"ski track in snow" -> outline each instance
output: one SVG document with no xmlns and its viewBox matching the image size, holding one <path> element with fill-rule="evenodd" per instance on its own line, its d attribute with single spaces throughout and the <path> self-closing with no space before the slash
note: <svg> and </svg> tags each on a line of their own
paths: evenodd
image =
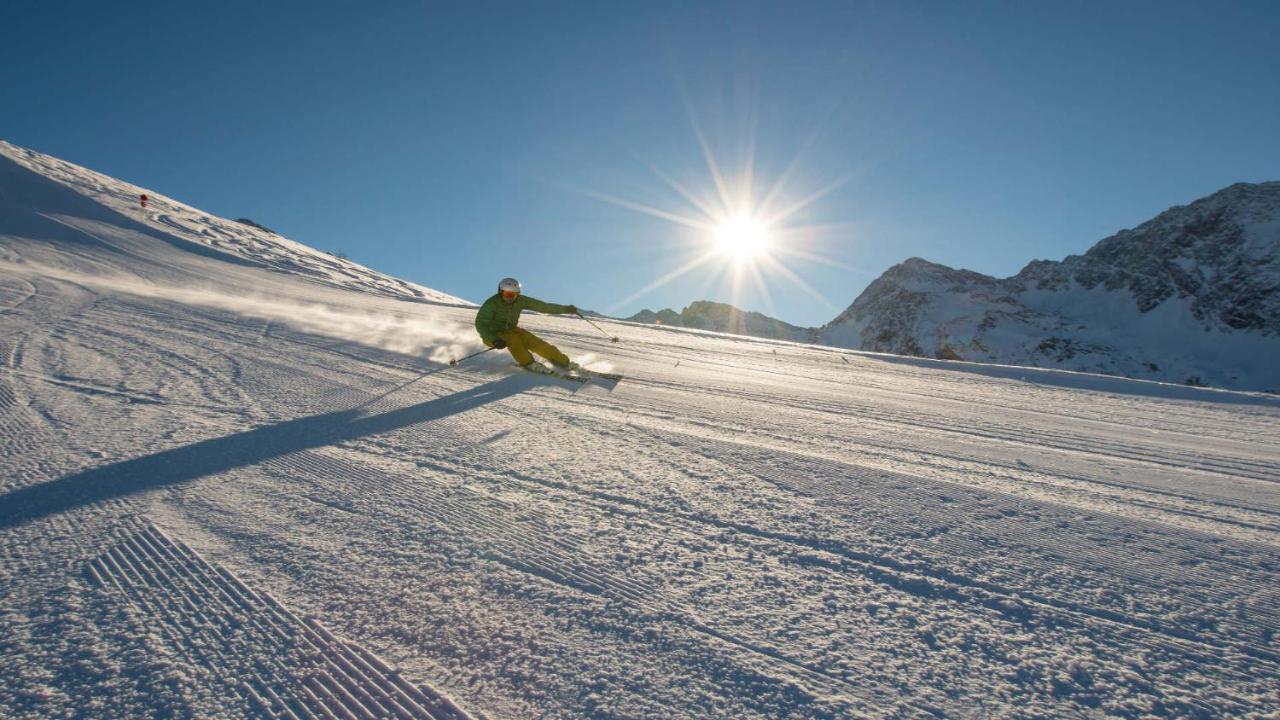
<svg viewBox="0 0 1280 720">
<path fill-rule="evenodd" d="M 283 272 L 220 261 L 139 231 L 139 227 L 223 250 L 254 240 L 242 256 L 270 260 L 288 255 L 257 235 L 173 204 L 117 227 L 52 206 L 41 213 L 63 240 L 28 240 L 0 225 L 0 298 L 0 635 L 0 715 L 7 717 L 545 718 L 1266 717 L 1280 712 L 1280 399 L 1134 384 L 1031 372 L 1031 380 L 782 343 L 616 325 L 617 345 L 576 319 L 528 316 L 524 323 L 579 358 L 592 353 L 627 376 L 619 385 L 576 385 L 511 371 L 507 357 L 491 352 L 455 369 L 412 355 L 290 325 L 287 316 L 239 316 L 230 304 L 183 302 L 77 277 L 134 278 L 165 288 L 199 277 L 203 291 L 241 297 L 267 285 L 281 307 L 323 306 L 352 317 L 421 316 L 431 328 L 467 327 L 473 310 L 361 294 Z M 98 175 L 75 184 L 122 214 L 132 189 Z M 394 288 L 396 283 L 351 270 L 350 287 Z"/>
<path fill-rule="evenodd" d="M 204 561 L 192 550 L 149 524 L 126 536 L 88 564 L 86 571 L 94 586 L 114 589 L 128 598 L 135 607 L 188 653 L 188 660 L 214 674 L 213 681 L 226 684 L 221 694 L 230 705 L 233 697 L 242 703 L 240 710 L 275 718 L 431 718 L 437 720 L 467 720 L 471 717 L 446 698 L 426 688 L 414 687 L 377 657 L 357 644 L 341 641 L 317 621 L 300 619 L 271 596 L 254 592 L 233 575 Z"/>
</svg>

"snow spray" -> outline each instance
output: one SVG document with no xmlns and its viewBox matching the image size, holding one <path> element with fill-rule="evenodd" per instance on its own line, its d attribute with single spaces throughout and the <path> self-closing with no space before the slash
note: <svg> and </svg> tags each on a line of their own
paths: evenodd
<svg viewBox="0 0 1280 720">
<path fill-rule="evenodd" d="M 425 355 L 433 362 L 445 363 L 475 349 L 479 344 L 473 331 L 463 325 L 420 314 L 406 316 L 355 310 L 268 296 L 238 295 L 210 288 L 201 289 L 149 282 L 135 277 L 86 274 L 22 263 L 0 263 L 13 271 L 69 281 L 95 289 L 232 312 L 244 317 L 286 326 L 305 333 L 320 335 L 404 354 Z"/>
</svg>

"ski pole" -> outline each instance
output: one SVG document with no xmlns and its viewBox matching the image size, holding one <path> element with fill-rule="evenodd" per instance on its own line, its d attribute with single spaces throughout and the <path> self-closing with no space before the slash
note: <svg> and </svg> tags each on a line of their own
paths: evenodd
<svg viewBox="0 0 1280 720">
<path fill-rule="evenodd" d="M 365 407 L 374 403 L 429 376 L 438 373 L 446 368 L 442 367 L 426 371 L 407 381 L 358 406 L 357 409 Z M 455 366 L 464 361 L 494 349 L 496 348 L 488 347 L 484 349 L 471 354 L 459 359 L 453 359 L 449 361 L 449 366 Z"/>
<path fill-rule="evenodd" d="M 449 361 L 449 365 L 455 366 L 469 359 L 488 352 L 494 349 L 493 347 L 486 347 L 486 348 L 478 351 L 459 359 L 453 359 Z"/>
<path fill-rule="evenodd" d="M 590 319 L 579 313 L 575 313 L 579 318 L 584 320 L 601 332 L 607 337 L 609 337 L 613 343 L 619 343 L 619 338 L 611 335 Z"/>
</svg>

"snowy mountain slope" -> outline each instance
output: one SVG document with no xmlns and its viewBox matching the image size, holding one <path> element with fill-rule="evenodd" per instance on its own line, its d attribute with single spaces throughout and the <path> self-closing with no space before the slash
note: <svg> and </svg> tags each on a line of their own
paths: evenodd
<svg viewBox="0 0 1280 720">
<path fill-rule="evenodd" d="M 1280 398 L 1053 371 L 940 362 L 611 323 L 618 345 L 576 318 L 531 317 L 524 322 L 575 357 L 628 375 L 613 391 L 518 374 L 495 352 L 452 369 L 439 361 L 477 348 L 467 307 L 399 301 L 202 254 L 207 249 L 91 218 L 73 221 L 90 232 L 61 235 L 7 205 L 0 226 L 0 508 L 0 716 L 22 718 L 73 716 L 554 718 L 1115 717 L 1260 717 L 1280 711 L 1274 680 L 1280 670 Z"/>
<path fill-rule="evenodd" d="M 1187 206 L 1173 208 L 1145 224 L 1101 241 L 1082 256 L 1071 256 L 1061 262 L 1034 261 L 1014 277 L 1001 280 L 913 258 L 889 270 L 818 334 L 822 343 L 911 355 L 1060 368 L 1228 388 L 1269 391 L 1280 391 L 1280 365 L 1274 359 L 1280 351 L 1280 181 L 1255 185 L 1237 184 Z"/>
<path fill-rule="evenodd" d="M 76 229 L 92 234 L 92 223 L 105 223 L 166 240 L 174 245 L 198 253 L 307 278 L 319 283 L 395 297 L 467 305 L 471 303 L 419 285 L 378 273 L 348 260 L 321 252 L 257 226 L 213 216 L 180 202 L 53 157 L 0 141 L 0 206 L 8 223 L 18 222 L 21 214 L 35 214 L 21 219 L 24 228 L 41 228 L 37 234 L 82 243 L 87 239 L 75 234 Z M 139 207 L 141 194 L 149 196 L 146 208 Z M 72 233 L 57 227 L 53 224 L 70 225 Z"/>
<path fill-rule="evenodd" d="M 678 313 L 668 308 L 656 312 L 646 309 L 626 319 L 630 322 L 664 325 L 670 327 L 685 327 L 739 335 L 804 342 L 813 339 L 815 329 L 795 326 L 757 312 L 745 311 L 728 304 L 705 301 L 695 301 Z"/>
</svg>

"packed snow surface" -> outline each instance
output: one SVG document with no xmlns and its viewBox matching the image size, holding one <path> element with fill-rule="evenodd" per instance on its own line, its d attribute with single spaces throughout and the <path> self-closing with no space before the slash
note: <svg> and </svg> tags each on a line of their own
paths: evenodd
<svg viewBox="0 0 1280 720">
<path fill-rule="evenodd" d="M 580 319 L 527 315 L 523 324 L 590 366 L 625 373 L 622 383 L 579 385 L 517 372 L 499 351 L 450 368 L 444 361 L 480 349 L 470 325 L 474 311 L 445 296 L 392 292 L 399 282 L 363 268 L 352 277 L 290 271 L 280 259 L 323 260 L 245 227 L 218 247 L 192 239 L 227 222 L 190 210 L 127 207 L 72 181 L 88 172 L 35 154 L 0 163 L 0 379 L 0 717 L 842 718 L 847 717 L 1273 717 L 1280 712 L 1280 399 L 1058 371 L 939 362 L 603 322 L 617 344 Z M 264 243 L 251 263 L 238 242 Z"/>
</svg>

